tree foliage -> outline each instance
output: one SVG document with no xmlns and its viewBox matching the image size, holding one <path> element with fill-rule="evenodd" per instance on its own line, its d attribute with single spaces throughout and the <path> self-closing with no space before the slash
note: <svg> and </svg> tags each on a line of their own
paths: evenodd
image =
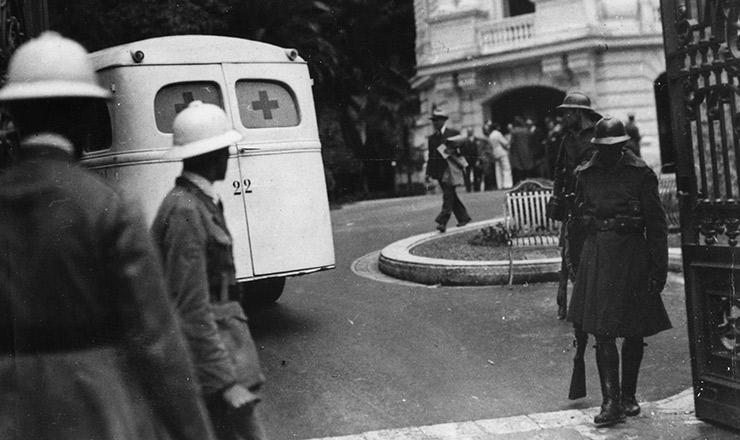
<svg viewBox="0 0 740 440">
<path fill-rule="evenodd" d="M 73 1 L 49 0 L 51 28 L 79 41 L 91 51 L 140 39 L 177 34 L 204 34 L 225 35 L 261 41 L 284 47 L 296 48 L 308 64 L 314 83 L 315 98 L 324 149 L 345 149 L 349 152 L 326 152 L 327 168 L 336 173 L 350 173 L 361 168 L 366 190 L 382 190 L 392 186 L 392 161 L 404 162 L 405 131 L 403 126 L 416 111 L 416 98 L 408 83 L 414 68 L 414 32 L 413 0 L 79 0 Z M 353 157 L 358 160 L 333 160 Z"/>
</svg>

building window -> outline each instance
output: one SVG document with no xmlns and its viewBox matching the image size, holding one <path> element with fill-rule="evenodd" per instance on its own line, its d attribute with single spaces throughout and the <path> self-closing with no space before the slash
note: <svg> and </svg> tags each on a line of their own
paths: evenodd
<svg viewBox="0 0 740 440">
<path fill-rule="evenodd" d="M 504 0 L 504 17 L 511 17 L 533 13 L 535 12 L 535 6 L 533 0 Z"/>
</svg>

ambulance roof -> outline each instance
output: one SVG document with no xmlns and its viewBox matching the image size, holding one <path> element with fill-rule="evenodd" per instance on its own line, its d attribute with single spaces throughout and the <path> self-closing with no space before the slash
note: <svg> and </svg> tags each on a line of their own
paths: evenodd
<svg viewBox="0 0 740 440">
<path fill-rule="evenodd" d="M 147 39 L 100 50 L 89 55 L 96 70 L 120 66 L 153 65 L 213 64 L 218 63 L 276 63 L 305 62 L 291 49 L 287 49 L 264 43 L 238 38 L 204 35 L 181 35 Z M 143 56 L 140 62 L 135 62 L 133 53 L 141 52 Z M 293 51 L 293 59 L 290 58 Z"/>
</svg>

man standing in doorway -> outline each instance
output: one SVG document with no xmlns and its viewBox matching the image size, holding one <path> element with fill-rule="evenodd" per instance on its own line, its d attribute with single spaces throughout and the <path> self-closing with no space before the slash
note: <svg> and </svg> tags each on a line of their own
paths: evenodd
<svg viewBox="0 0 740 440">
<path fill-rule="evenodd" d="M 626 143 L 625 147 L 631 150 L 637 157 L 641 157 L 640 148 L 641 135 L 639 129 L 636 124 L 635 119 L 635 113 L 628 113 L 628 121 L 625 125 L 625 129 L 627 134 L 630 138 Z"/>
<path fill-rule="evenodd" d="M 487 140 L 476 137 L 473 128 L 466 129 L 467 137 L 463 143 L 461 148 L 463 157 L 467 160 L 468 165 L 464 171 L 465 184 L 466 192 L 476 191 L 480 191 L 482 180 L 479 154 L 479 150 L 483 150 L 485 148 L 480 144 L 487 143 Z"/>
<path fill-rule="evenodd" d="M 513 183 L 516 184 L 526 179 L 534 176 L 533 171 L 536 163 L 532 145 L 533 132 L 527 126 L 525 119 L 521 116 L 514 117 L 513 129 L 511 130 L 510 149 L 510 160 L 513 176 Z"/>
<path fill-rule="evenodd" d="M 453 212 L 458 221 L 458 226 L 464 226 L 470 222 L 471 218 L 456 193 L 456 183 L 450 179 L 451 175 L 449 167 L 453 166 L 448 158 L 461 156 L 449 139 L 460 134 L 457 130 L 446 128 L 448 118 L 447 114 L 440 109 L 434 109 L 430 118 L 435 133 L 428 137 L 428 160 L 426 170 L 426 178 L 428 182 L 431 178 L 436 179 L 443 193 L 443 202 L 441 211 L 435 220 L 439 232 L 445 232 L 447 223 Z"/>
</svg>

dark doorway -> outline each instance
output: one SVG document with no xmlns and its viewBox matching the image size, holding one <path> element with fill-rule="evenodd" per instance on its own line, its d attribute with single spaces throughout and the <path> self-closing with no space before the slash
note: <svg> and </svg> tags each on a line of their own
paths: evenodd
<svg viewBox="0 0 740 440">
<path fill-rule="evenodd" d="M 494 98 L 489 104 L 491 120 L 500 123 L 503 128 L 514 121 L 515 116 L 520 116 L 526 119 L 529 118 L 537 123 L 541 123 L 548 116 L 555 118 L 556 114 L 556 107 L 561 104 L 565 96 L 565 92 L 552 88 L 537 86 L 530 87 L 524 87 L 506 92 Z"/>
<path fill-rule="evenodd" d="M 672 139 L 671 106 L 670 106 L 666 73 L 662 73 L 654 82 L 654 89 L 657 115 L 659 144 L 661 160 L 661 173 L 676 173 L 676 163 L 674 147 Z"/>
</svg>

